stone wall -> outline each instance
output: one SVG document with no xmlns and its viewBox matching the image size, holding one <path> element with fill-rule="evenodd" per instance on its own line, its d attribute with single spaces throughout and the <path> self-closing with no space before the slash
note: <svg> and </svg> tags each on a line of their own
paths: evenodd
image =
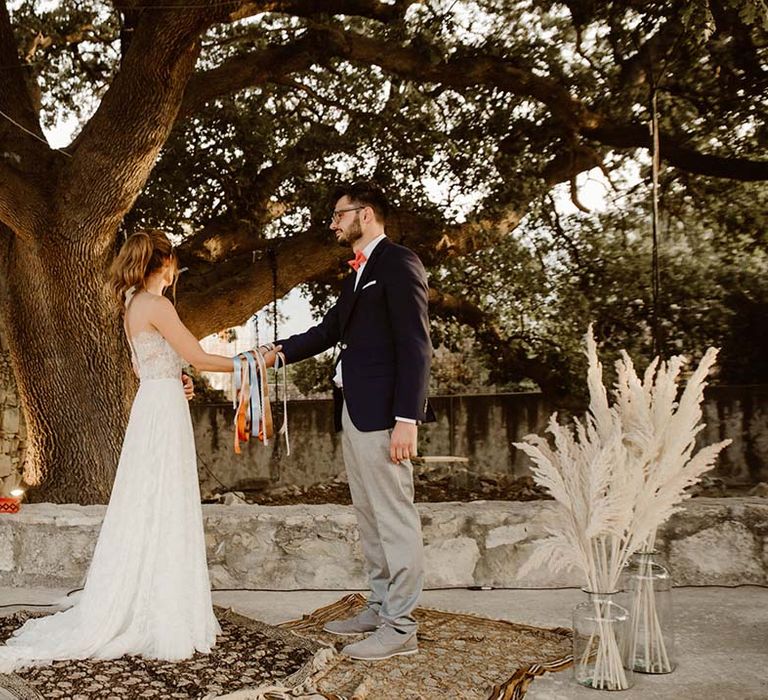
<svg viewBox="0 0 768 700">
<path fill-rule="evenodd" d="M 244 446 L 242 455 L 235 455 L 232 448 L 232 410 L 229 404 L 192 406 L 192 414 L 199 461 L 201 490 L 206 494 L 216 491 L 249 489 L 263 484 L 304 486 L 331 479 L 343 471 L 341 445 L 333 429 L 331 402 L 327 399 L 289 402 L 290 432 L 292 455 L 288 457 L 283 443 L 274 442 L 267 448 L 255 441 Z M 421 428 L 420 453 L 432 455 L 457 455 L 469 457 L 471 470 L 482 473 L 504 473 L 518 475 L 526 473 L 526 458 L 511 445 L 527 434 L 543 430 L 552 409 L 539 393 L 520 394 L 438 397 L 433 400 L 439 421 Z M 729 437 L 734 443 L 723 452 L 713 473 L 731 485 L 751 485 L 768 481 L 768 386 L 750 387 L 713 387 L 707 392 L 704 407 L 705 430 L 700 437 L 703 442 L 710 443 Z M 25 433 L 12 376 L 0 333 L 0 490 L 15 478 L 22 461 Z"/>
<path fill-rule="evenodd" d="M 266 448 L 256 441 L 245 445 L 242 455 L 234 455 L 232 448 L 231 406 L 226 405 L 192 407 L 199 462 L 201 486 L 204 493 L 222 489 L 239 490 L 265 482 L 277 485 L 296 484 L 303 486 L 331 479 L 344 470 L 341 445 L 333 431 L 331 401 L 291 401 L 289 408 L 292 455 L 288 457 L 282 444 L 274 444 Z M 502 473 L 518 475 L 527 473 L 527 458 L 511 445 L 529 433 L 543 431 L 552 409 L 539 393 L 521 394 L 439 397 L 432 400 L 439 420 L 435 423 L 423 426 L 420 432 L 420 452 L 429 455 L 457 455 L 469 457 L 471 470 L 482 473 Z M 707 444 L 729 437 L 734 441 L 720 456 L 713 474 L 731 485 L 752 485 L 768 480 L 768 387 L 714 387 L 707 392 L 703 411 L 706 427 L 699 439 Z"/>
<path fill-rule="evenodd" d="M 353 589 L 366 587 L 353 508 L 337 505 L 268 507 L 245 505 L 221 506 L 203 505 L 209 568 L 213 588 L 296 589 Z M 523 576 L 519 573 L 551 521 L 553 502 L 481 502 L 419 504 L 424 533 L 428 588 L 485 585 L 497 587 L 524 587 L 579 586 L 582 582 L 576 574 L 553 574 L 540 567 Z M 759 498 L 699 499 L 691 501 L 663 527 L 658 546 L 670 562 L 677 585 L 708 585 L 768 584 L 768 501 Z M 106 507 L 40 504 L 24 506 L 17 516 L 0 516 L 0 586 L 77 587 L 83 582 Z"/>
</svg>

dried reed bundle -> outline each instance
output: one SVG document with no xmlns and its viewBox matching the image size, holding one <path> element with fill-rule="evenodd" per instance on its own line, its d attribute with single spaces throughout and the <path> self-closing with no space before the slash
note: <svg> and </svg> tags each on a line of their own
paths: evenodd
<svg viewBox="0 0 768 700">
<path fill-rule="evenodd" d="M 674 356 L 667 364 L 654 359 L 640 380 L 628 355 L 623 351 L 617 365 L 618 377 L 610 406 L 591 326 L 585 339 L 588 361 L 589 410 L 583 421 L 575 420 L 573 428 L 558 424 L 556 414 L 550 418 L 547 431 L 553 436 L 554 447 L 537 435 L 526 436 L 523 443 L 514 443 L 532 458 L 534 481 L 546 488 L 558 504 L 558 521 L 524 567 L 525 571 L 545 563 L 553 570 L 578 567 L 584 575 L 587 590 L 610 594 L 618 589 L 623 570 L 632 554 L 653 545 L 658 527 L 690 496 L 686 489 L 700 480 L 702 474 L 712 467 L 719 451 L 731 441 L 727 440 L 695 451 L 695 437 L 703 427 L 701 409 L 705 381 L 718 352 L 710 347 L 677 400 L 679 375 L 686 359 Z M 602 687 L 621 685 L 622 679 L 616 673 L 608 678 L 594 678 Z M 615 670 L 616 658 L 609 658 L 611 668 Z"/>
</svg>

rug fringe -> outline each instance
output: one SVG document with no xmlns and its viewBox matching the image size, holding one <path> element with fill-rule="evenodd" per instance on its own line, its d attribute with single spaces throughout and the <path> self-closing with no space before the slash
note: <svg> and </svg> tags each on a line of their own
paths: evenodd
<svg viewBox="0 0 768 700">
<path fill-rule="evenodd" d="M 337 619 L 347 612 L 356 607 L 366 603 L 366 598 L 362 595 L 358 593 L 352 593 L 343 597 L 335 602 L 304 615 L 299 619 L 288 621 L 280 624 L 277 626 L 294 632 L 312 628 L 316 626 L 321 626 L 327 621 Z"/>
<path fill-rule="evenodd" d="M 504 683 L 493 687 L 491 692 L 486 700 L 522 700 L 532 682 L 537 678 L 548 672 L 556 672 L 561 671 L 571 666 L 573 662 L 572 654 L 555 661 L 531 664 L 527 667 L 519 669 Z"/>
</svg>

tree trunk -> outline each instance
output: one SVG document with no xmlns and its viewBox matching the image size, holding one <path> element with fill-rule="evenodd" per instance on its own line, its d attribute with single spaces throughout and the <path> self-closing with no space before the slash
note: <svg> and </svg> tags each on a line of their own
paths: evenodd
<svg viewBox="0 0 768 700">
<path fill-rule="evenodd" d="M 109 497 L 135 386 L 118 306 L 104 281 L 107 259 L 97 256 L 95 245 L 87 243 L 104 237 L 82 232 L 72 241 L 50 229 L 45 235 L 8 238 L 0 253 L 0 278 L 4 278 L 5 288 L 0 300 L 0 306 L 20 399 L 28 430 L 28 441 L 23 478 L 30 485 L 29 500 L 80 503 L 105 503 Z"/>
</svg>

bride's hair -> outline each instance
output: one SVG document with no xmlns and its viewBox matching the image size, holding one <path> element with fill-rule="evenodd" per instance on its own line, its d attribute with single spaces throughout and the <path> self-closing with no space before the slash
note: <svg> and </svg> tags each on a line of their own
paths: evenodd
<svg viewBox="0 0 768 700">
<path fill-rule="evenodd" d="M 144 229 L 134 233 L 126 239 L 110 268 L 110 282 L 115 294 L 121 302 L 125 301 L 126 293 L 134 286 L 137 292 L 144 288 L 146 278 L 159 270 L 170 260 L 173 266 L 173 292 L 175 298 L 175 287 L 178 276 L 178 267 L 177 258 L 170 241 L 165 233 L 158 229 Z"/>
</svg>

